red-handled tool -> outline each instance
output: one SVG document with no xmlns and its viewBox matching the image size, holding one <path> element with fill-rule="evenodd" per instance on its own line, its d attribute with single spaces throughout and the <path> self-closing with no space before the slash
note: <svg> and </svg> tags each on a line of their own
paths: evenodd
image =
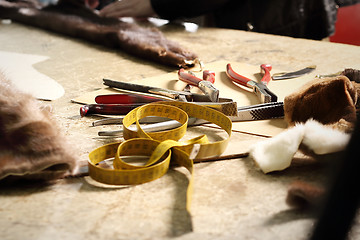
<svg viewBox="0 0 360 240">
<path fill-rule="evenodd" d="M 147 103 L 167 100 L 165 99 L 159 98 L 151 96 L 142 95 L 134 94 L 108 94 L 104 95 L 99 95 L 95 97 L 95 102 L 99 104 L 126 104 L 143 103 Z"/>
<path fill-rule="evenodd" d="M 215 81 L 215 72 L 210 70 L 204 70 L 203 73 L 203 80 L 210 81 L 208 82 L 214 83 Z"/>
<path fill-rule="evenodd" d="M 263 76 L 260 83 L 254 81 L 248 78 L 237 73 L 232 69 L 231 64 L 227 64 L 226 73 L 229 78 L 233 81 L 249 88 L 258 96 L 262 103 L 275 102 L 277 101 L 277 96 L 268 89 L 267 84 L 270 82 L 271 78 L 270 72 L 272 68 L 272 66 L 268 64 L 263 64 L 260 66 Z"/>
<path fill-rule="evenodd" d="M 115 115 L 125 115 L 133 109 L 146 103 L 135 103 L 133 104 L 90 104 L 80 107 L 80 113 L 81 117 L 93 114 Z"/>
<path fill-rule="evenodd" d="M 203 73 L 203 78 L 207 78 L 205 79 L 207 80 L 201 79 L 187 72 L 183 69 L 178 70 L 178 76 L 179 80 L 180 80 L 194 86 L 196 86 L 201 89 L 202 92 L 209 97 L 212 102 L 218 102 L 219 100 L 219 90 L 214 87 L 212 83 L 214 83 L 215 79 L 215 73 L 210 71 Z"/>
<path fill-rule="evenodd" d="M 93 104 L 85 105 L 80 108 L 80 115 L 83 116 L 94 114 L 115 115 L 125 115 L 133 109 L 137 107 L 148 103 L 160 101 L 165 101 L 165 99 L 150 96 L 133 94 L 110 94 L 108 95 L 99 95 L 95 97 L 95 102 L 98 104 Z"/>
<path fill-rule="evenodd" d="M 262 83 L 266 85 L 270 82 L 271 78 L 271 77 L 270 71 L 272 70 L 272 66 L 269 64 L 263 64 L 261 65 L 260 66 L 261 72 L 263 75 L 263 76 L 261 80 Z"/>
</svg>

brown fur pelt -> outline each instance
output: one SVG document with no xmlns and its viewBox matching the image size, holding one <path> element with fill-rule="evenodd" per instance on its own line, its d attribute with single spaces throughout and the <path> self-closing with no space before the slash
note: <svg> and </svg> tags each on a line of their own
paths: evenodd
<svg viewBox="0 0 360 240">
<path fill-rule="evenodd" d="M 151 60 L 166 65 L 179 67 L 187 67 L 194 64 L 197 58 L 196 54 L 185 49 L 175 42 L 168 40 L 158 29 L 141 27 L 135 23 L 127 23 L 114 18 L 103 18 L 97 15 L 95 11 L 85 6 L 85 1 L 69 0 L 64 0 L 55 5 L 44 6 L 33 0 L 0 0 L 0 18 L 7 18 L 14 21 L 73 37 L 83 39 L 98 44 L 113 48 L 118 48 L 128 53 L 144 59 Z"/>
<path fill-rule="evenodd" d="M 358 97 L 360 93 L 360 70 L 352 69 L 345 69 L 339 76 L 321 79 L 316 79 L 303 86 L 299 91 L 293 93 L 286 97 L 284 101 L 285 119 L 291 127 L 298 122 L 305 122 L 309 119 L 314 119 L 325 125 L 329 125 L 334 128 L 343 132 L 352 133 L 355 124 L 357 120 L 357 112 L 359 108 L 359 104 Z M 323 201 L 327 191 L 326 186 L 322 183 L 315 184 L 304 181 L 296 181 L 290 185 L 286 201 L 291 207 L 300 208 L 307 208 L 305 207 L 317 208 Z M 311 150 L 301 145 L 300 150 L 305 154 L 313 157 L 318 160 L 322 158 L 318 155 L 314 154 Z M 339 153 L 334 153 L 334 159 L 340 159 Z M 324 157 L 328 159 L 331 154 Z"/>
<path fill-rule="evenodd" d="M 340 74 L 346 76 L 352 82 L 355 87 L 357 91 L 357 95 L 360 96 L 360 70 L 350 68 L 346 69 Z M 357 101 L 356 105 L 357 111 L 359 111 L 360 105 L 360 101 Z"/>
<path fill-rule="evenodd" d="M 297 208 L 301 208 L 318 207 L 322 200 L 323 200 L 325 193 L 325 188 L 322 186 L 318 186 L 314 184 L 308 183 L 304 181 L 296 180 L 298 181 L 293 182 L 290 186 L 287 193 L 286 202 L 289 206 Z"/>
<path fill-rule="evenodd" d="M 294 93 L 287 96 L 284 100 L 284 111 L 285 119 L 290 126 L 300 123 L 306 122 L 309 119 L 313 119 L 325 125 L 331 124 L 335 128 L 344 130 L 346 132 L 351 132 L 354 124 L 357 118 L 356 109 L 356 105 L 358 97 L 358 87 L 344 75 L 340 75 L 335 77 L 320 79 L 316 79 L 310 82 Z"/>
<path fill-rule="evenodd" d="M 0 165 L 0 180 L 6 179 L 10 180 L 18 179 L 51 180 L 62 177 L 66 174 L 71 173 L 76 166 L 73 153 L 67 145 L 65 140 L 58 128 L 56 123 L 51 117 L 49 110 L 45 107 L 41 107 L 40 103 L 30 95 L 18 91 L 0 72 Z"/>
</svg>

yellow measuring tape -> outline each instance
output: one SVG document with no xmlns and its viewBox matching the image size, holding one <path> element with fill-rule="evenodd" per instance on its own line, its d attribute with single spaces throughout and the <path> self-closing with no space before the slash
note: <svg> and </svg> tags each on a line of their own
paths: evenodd
<svg viewBox="0 0 360 240">
<path fill-rule="evenodd" d="M 161 177 L 166 173 L 171 163 L 186 167 L 191 175 L 187 192 L 187 209 L 190 210 L 193 175 L 193 158 L 206 158 L 220 155 L 226 148 L 231 135 L 232 125 L 231 121 L 227 116 L 220 112 L 210 108 L 190 103 L 170 101 L 164 101 L 143 105 L 129 112 L 123 120 L 123 134 L 125 141 L 121 143 L 113 143 L 102 146 L 92 151 L 89 155 L 89 159 L 88 164 L 90 177 L 99 182 L 114 185 L 128 185 L 139 184 L 151 181 Z M 228 137 L 220 141 L 213 142 L 209 142 L 207 136 L 203 135 L 186 141 L 178 141 L 185 135 L 189 116 L 207 120 L 219 126 L 227 132 Z M 174 129 L 165 131 L 148 133 L 144 132 L 139 124 L 139 120 L 148 116 L 153 116 L 166 117 L 180 122 L 181 126 Z M 140 166 L 128 163 L 124 160 L 130 156 L 147 156 L 147 162 Z M 113 169 L 99 167 L 98 163 L 108 159 L 114 159 L 113 164 Z M 137 131 L 130 130 L 129 127 L 136 122 Z"/>
</svg>

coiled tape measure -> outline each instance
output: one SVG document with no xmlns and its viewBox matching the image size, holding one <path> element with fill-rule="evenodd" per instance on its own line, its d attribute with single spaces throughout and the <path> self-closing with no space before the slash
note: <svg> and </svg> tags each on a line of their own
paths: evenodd
<svg viewBox="0 0 360 240">
<path fill-rule="evenodd" d="M 175 164 L 186 167 L 191 175 L 187 191 L 187 210 L 190 210 L 193 175 L 193 158 L 206 158 L 221 155 L 226 148 L 231 135 L 232 123 L 230 119 L 222 113 L 213 109 L 199 105 L 184 102 L 168 101 L 145 104 L 144 105 L 130 111 L 123 120 L 124 137 L 125 141 L 121 143 L 113 143 L 102 146 L 90 152 L 88 164 L 90 177 L 99 182 L 114 185 L 130 185 L 146 183 L 161 177 L 168 171 L 170 164 Z M 227 132 L 228 137 L 220 141 L 213 142 L 209 142 L 207 136 L 203 135 L 186 141 L 178 141 L 185 135 L 189 116 L 207 120 L 219 126 Z M 148 116 L 153 116 L 166 117 L 180 122 L 181 126 L 171 130 L 147 133 L 142 130 L 138 120 Z M 129 156 L 147 156 L 147 162 L 141 166 L 128 163 L 123 159 Z M 98 164 L 106 159 L 114 159 L 113 164 L 113 169 L 100 167 Z M 130 130 L 129 126 L 136 122 L 137 131 Z"/>
</svg>

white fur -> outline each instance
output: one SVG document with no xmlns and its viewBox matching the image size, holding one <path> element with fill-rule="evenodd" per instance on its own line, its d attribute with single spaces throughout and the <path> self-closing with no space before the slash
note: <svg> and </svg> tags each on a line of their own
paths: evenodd
<svg viewBox="0 0 360 240">
<path fill-rule="evenodd" d="M 261 142 L 259 142 L 252 146 L 250 150 L 250 155 L 264 173 L 283 170 L 290 166 L 293 157 L 297 151 L 301 142 L 317 154 L 326 154 L 344 150 L 350 139 L 350 134 L 347 134 L 324 125 L 314 120 L 309 120 L 304 124 L 298 124 L 294 127 L 290 128 L 274 137 Z"/>
<path fill-rule="evenodd" d="M 340 131 L 324 125 L 314 120 L 308 120 L 305 124 L 305 133 L 304 138 L 302 142 L 310 149 L 315 153 L 320 155 L 321 154 L 326 154 L 340 151 L 345 149 L 350 139 L 350 135 Z"/>
<path fill-rule="evenodd" d="M 254 159 L 256 163 L 265 174 L 272 171 L 282 170 L 290 166 L 291 161 L 294 155 L 298 149 L 303 137 L 305 129 L 304 125 L 296 125 L 298 126 L 289 129 L 272 138 L 258 143 L 253 146 L 250 151 L 250 156 Z"/>
</svg>

